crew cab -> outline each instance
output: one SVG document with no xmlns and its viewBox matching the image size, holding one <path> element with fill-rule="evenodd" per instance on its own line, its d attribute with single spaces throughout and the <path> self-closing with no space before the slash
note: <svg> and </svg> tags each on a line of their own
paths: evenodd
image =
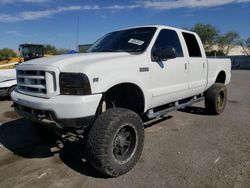
<svg viewBox="0 0 250 188">
<path fill-rule="evenodd" d="M 46 126 L 55 127 L 60 130 L 69 131 L 73 130 L 78 134 L 87 133 L 85 152 L 88 160 L 93 167 L 105 174 L 113 177 L 121 175 L 129 171 L 137 162 L 142 152 L 144 143 L 144 128 L 143 123 L 148 120 L 162 116 L 171 111 L 191 105 L 195 102 L 205 99 L 205 109 L 212 114 L 221 114 L 225 107 L 227 99 L 226 85 L 230 83 L 231 73 L 231 63 L 229 59 L 207 59 L 200 37 L 193 32 L 165 26 L 152 25 L 124 29 L 106 34 L 94 43 L 87 53 L 83 54 L 62 55 L 31 60 L 17 66 L 17 88 L 12 94 L 15 110 L 21 115 Z"/>
</svg>

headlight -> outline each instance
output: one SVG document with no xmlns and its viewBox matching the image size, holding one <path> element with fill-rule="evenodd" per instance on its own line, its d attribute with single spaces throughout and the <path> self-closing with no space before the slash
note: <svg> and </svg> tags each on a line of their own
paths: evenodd
<svg viewBox="0 0 250 188">
<path fill-rule="evenodd" d="M 90 85 L 88 78 L 85 74 L 79 73 L 70 73 L 62 72 L 64 73 L 60 73 L 59 79 L 60 85 L 60 94 L 63 95 L 89 95 L 91 94 L 91 90 Z"/>
</svg>

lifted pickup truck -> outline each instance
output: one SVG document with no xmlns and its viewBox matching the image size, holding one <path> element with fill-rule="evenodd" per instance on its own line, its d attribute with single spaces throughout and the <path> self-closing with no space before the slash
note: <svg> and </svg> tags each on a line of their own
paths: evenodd
<svg viewBox="0 0 250 188">
<path fill-rule="evenodd" d="M 227 94 L 226 85 L 230 82 L 231 74 L 231 63 L 229 59 L 207 59 L 201 40 L 196 33 L 165 26 L 152 25 L 125 29 L 109 33 L 101 38 L 84 54 L 63 55 L 33 60 L 29 61 L 17 66 L 17 88 L 12 94 L 15 110 L 21 115 L 34 121 L 68 131 L 73 130 L 79 134 L 87 133 L 85 152 L 88 160 L 93 167 L 105 174 L 113 177 L 121 175 L 131 170 L 138 160 L 143 150 L 144 138 L 144 129 L 143 122 L 164 115 L 170 111 L 188 106 L 195 102 L 205 99 L 205 108 L 212 114 L 221 114 L 226 106 Z"/>
</svg>

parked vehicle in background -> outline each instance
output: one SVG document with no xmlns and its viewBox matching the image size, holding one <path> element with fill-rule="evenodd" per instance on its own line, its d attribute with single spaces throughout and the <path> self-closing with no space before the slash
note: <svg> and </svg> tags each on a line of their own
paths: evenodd
<svg viewBox="0 0 250 188">
<path fill-rule="evenodd" d="M 39 44 L 29 44 L 25 43 L 27 44 L 21 44 L 19 45 L 20 57 L 10 58 L 12 59 L 7 59 L 3 61 L 0 61 L 0 97 L 10 97 L 11 92 L 15 89 L 16 85 L 16 72 L 15 68 L 17 64 L 33 59 L 44 57 L 44 46 Z"/>
<path fill-rule="evenodd" d="M 124 174 L 133 168 L 142 153 L 144 142 L 144 130 L 143 121 L 163 116 L 170 111 L 189 106 L 193 103 L 205 99 L 205 108 L 212 114 L 221 114 L 225 107 L 227 99 L 226 85 L 230 82 L 231 74 L 231 63 L 229 59 L 207 59 L 201 40 L 196 33 L 171 27 L 152 25 L 125 29 L 109 33 L 100 39 L 84 54 L 61 55 L 29 61 L 17 66 L 17 89 L 11 94 L 15 109 L 19 114 L 36 122 L 67 132 L 72 131 L 78 136 L 87 135 L 86 142 L 86 149 L 87 159 L 94 168 L 107 175 L 114 177 Z"/>
<path fill-rule="evenodd" d="M 25 61 L 26 61 L 42 57 L 44 57 L 44 46 L 40 44 L 30 44 L 26 43 L 24 44 L 20 44 L 19 47 L 20 55 L 24 60 Z"/>
<path fill-rule="evenodd" d="M 15 89 L 17 83 L 16 82 L 16 70 L 14 69 L 0 69 L 0 97 L 10 97 L 11 92 Z"/>
</svg>

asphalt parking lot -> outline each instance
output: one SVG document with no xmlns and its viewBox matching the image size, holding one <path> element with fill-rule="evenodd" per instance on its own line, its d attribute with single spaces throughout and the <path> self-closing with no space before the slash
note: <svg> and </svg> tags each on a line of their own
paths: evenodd
<svg viewBox="0 0 250 188">
<path fill-rule="evenodd" d="M 232 71 L 232 82 L 228 87 L 229 97 L 225 112 L 219 116 L 214 116 L 208 115 L 204 112 L 203 103 L 200 103 L 183 111 L 171 112 L 167 118 L 158 121 L 147 125 L 145 131 L 146 132 L 144 150 L 142 156 L 138 163 L 132 171 L 125 175 L 117 178 L 106 178 L 93 169 L 84 159 L 84 151 L 81 144 L 69 142 L 59 143 L 53 135 L 43 132 L 28 121 L 17 116 L 11 107 L 11 102 L 4 100 L 0 101 L 0 187 L 90 187 L 176 187 L 250 187 L 250 71 Z"/>
</svg>

